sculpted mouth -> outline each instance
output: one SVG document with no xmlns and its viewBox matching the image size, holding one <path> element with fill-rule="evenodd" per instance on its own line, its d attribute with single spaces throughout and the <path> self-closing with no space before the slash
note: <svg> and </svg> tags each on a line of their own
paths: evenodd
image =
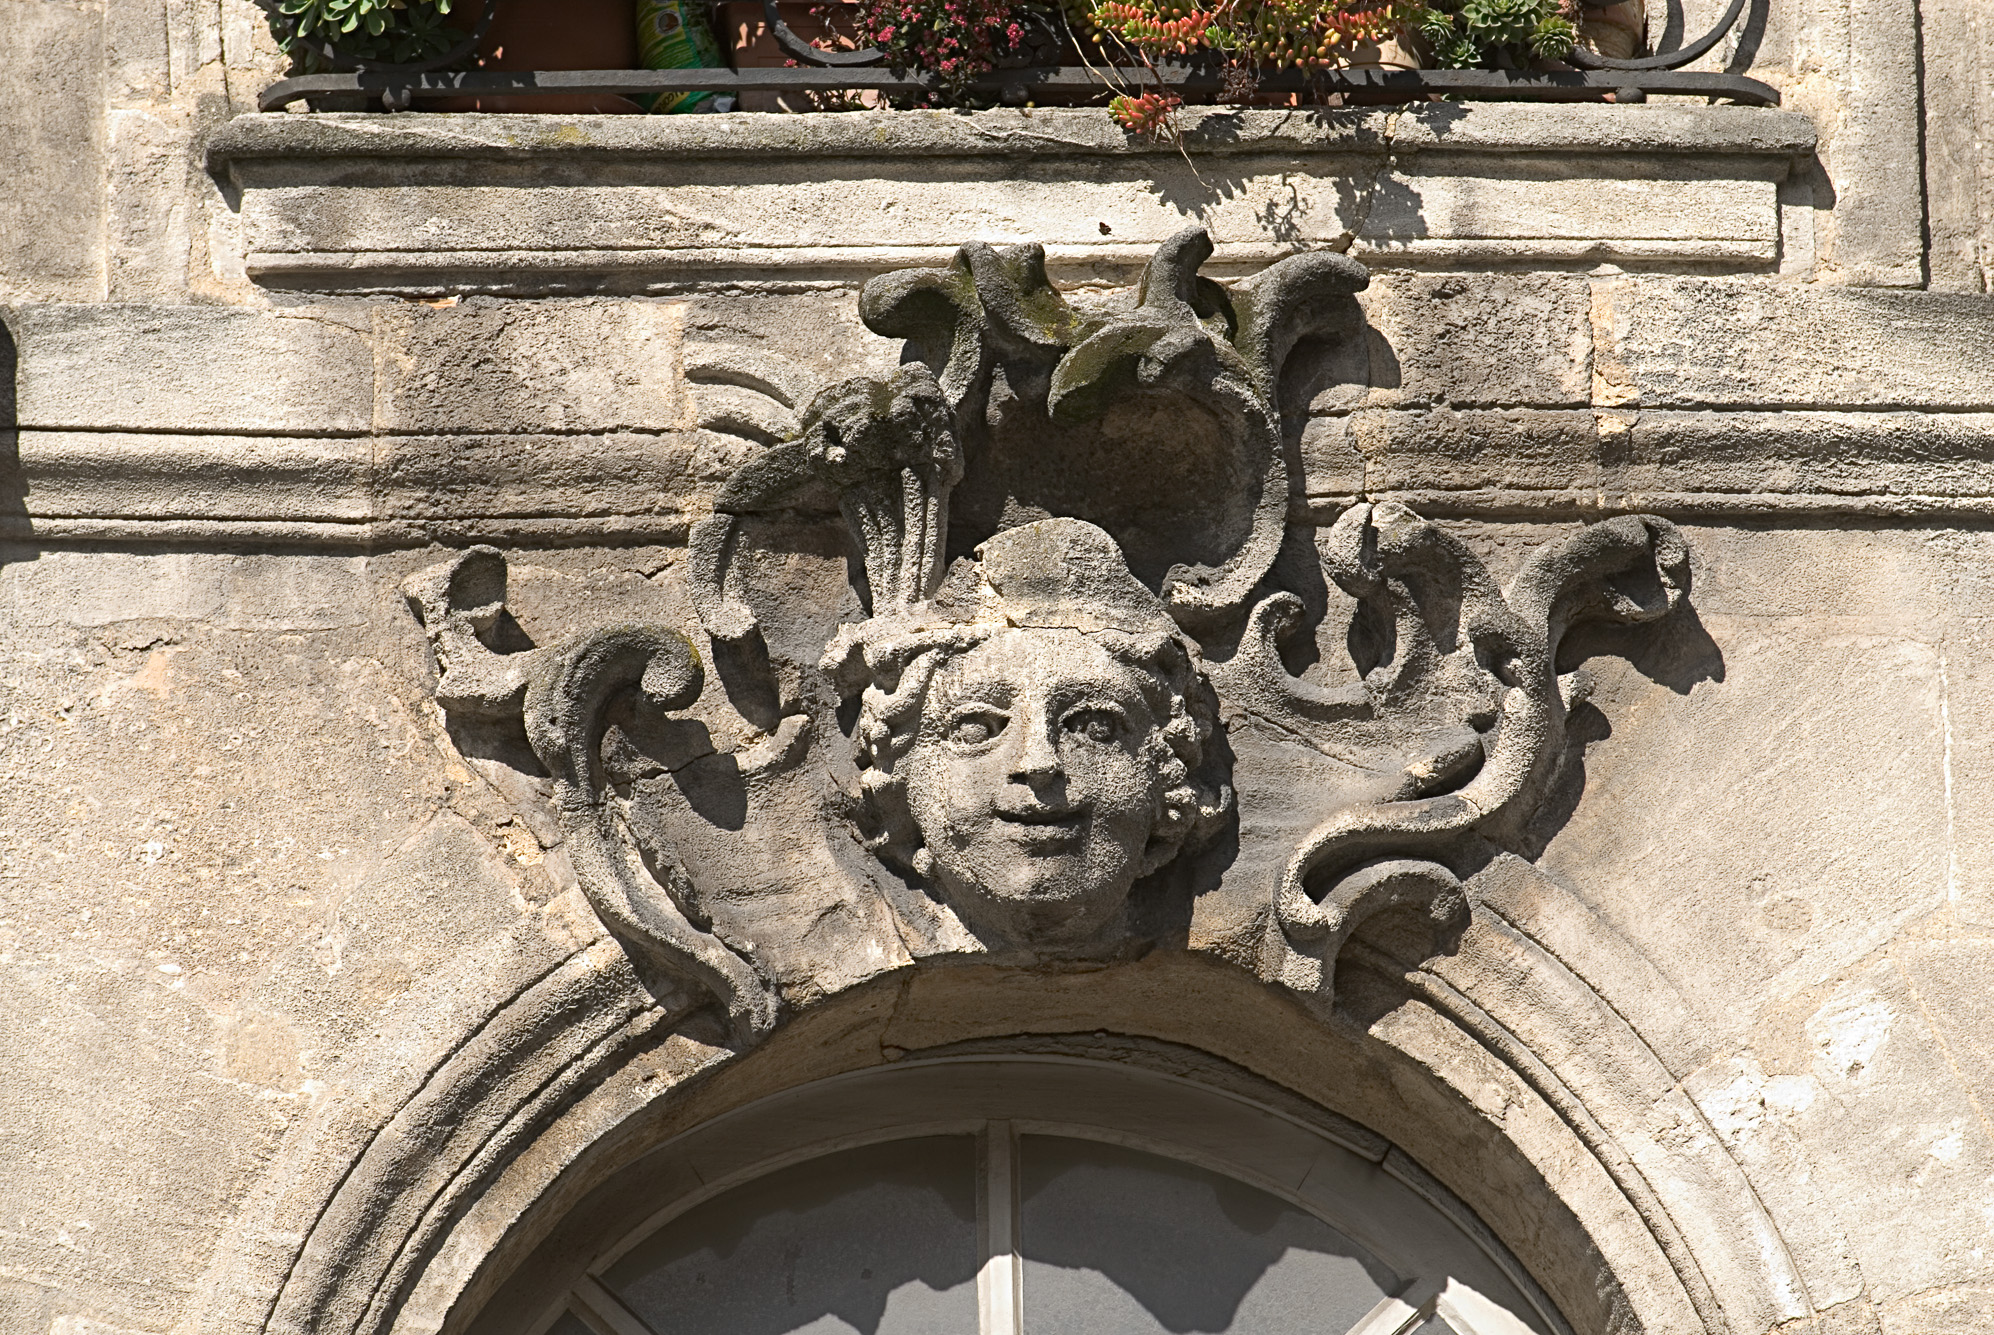
<svg viewBox="0 0 1994 1335">
<path fill-rule="evenodd" d="M 1009 810 L 999 809 L 995 813 L 999 819 L 1018 824 L 1036 827 L 1070 828 L 1079 825 L 1086 817 L 1086 810 L 1078 808 L 1038 808 L 1021 810 Z"/>
</svg>

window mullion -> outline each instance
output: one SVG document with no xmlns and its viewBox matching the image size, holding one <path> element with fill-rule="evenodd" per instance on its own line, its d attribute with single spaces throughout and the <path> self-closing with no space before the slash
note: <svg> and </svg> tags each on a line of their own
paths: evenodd
<svg viewBox="0 0 1994 1335">
<path fill-rule="evenodd" d="M 978 1193 L 980 1259 L 978 1289 L 980 1335 L 1022 1335 L 1020 1264 L 1018 1253 L 1018 1182 L 1015 1133 L 1009 1121 L 988 1121 L 981 1139 L 979 1159 L 981 1170 Z"/>
</svg>

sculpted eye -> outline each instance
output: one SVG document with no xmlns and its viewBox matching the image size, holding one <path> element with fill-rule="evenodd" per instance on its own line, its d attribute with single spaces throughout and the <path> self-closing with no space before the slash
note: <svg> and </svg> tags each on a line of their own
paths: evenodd
<svg viewBox="0 0 1994 1335">
<path fill-rule="evenodd" d="M 947 736 L 950 742 L 964 746 L 976 746 L 990 741 L 1003 731 L 1009 722 L 1007 716 L 994 710 L 984 709 L 971 709 L 957 714 L 950 721 Z"/>
<path fill-rule="evenodd" d="M 1075 712 L 1065 718 L 1064 727 L 1067 732 L 1097 743 L 1111 743 L 1119 740 L 1126 731 L 1125 721 L 1117 711 L 1105 708 L 1087 708 Z"/>
</svg>

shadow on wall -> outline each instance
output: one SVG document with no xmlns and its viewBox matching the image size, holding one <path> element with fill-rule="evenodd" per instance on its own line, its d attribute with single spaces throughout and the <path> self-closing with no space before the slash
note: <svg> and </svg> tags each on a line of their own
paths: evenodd
<svg viewBox="0 0 1994 1335">
<path fill-rule="evenodd" d="M 1557 666 L 1560 672 L 1572 672 L 1594 657 L 1620 657 L 1632 665 L 1644 678 L 1685 697 L 1701 682 L 1722 683 L 1727 672 L 1723 652 L 1701 621 L 1693 602 L 1686 599 L 1672 614 L 1658 622 L 1628 626 L 1585 626 L 1576 629 L 1562 647 Z M 1587 786 L 1586 756 L 1589 746 L 1612 737 L 1612 726 L 1604 714 L 1590 702 L 1581 701 L 1570 711 L 1565 750 L 1550 792 L 1523 834 L 1522 855 L 1535 862 L 1575 812 Z"/>
<path fill-rule="evenodd" d="M 18 349 L 16 341 L 5 320 L 0 318 L 0 545 L 30 537 L 31 531 L 27 518 L 26 488 L 20 456 L 17 389 Z M 0 564 L 8 558 L 0 551 Z"/>
<path fill-rule="evenodd" d="M 1338 173 L 1331 181 L 1341 237 L 1329 243 L 1336 249 L 1346 249 L 1360 234 L 1370 242 L 1411 240 L 1429 235 L 1422 212 L 1423 200 L 1408 180 L 1393 172 L 1387 146 L 1357 147 L 1354 133 L 1376 108 L 1300 108 L 1292 113 L 1302 125 L 1352 141 L 1353 170 Z M 1211 225 L 1210 211 L 1223 201 L 1245 199 L 1253 192 L 1249 180 L 1265 181 L 1267 167 L 1221 167 L 1235 159 L 1200 158 L 1200 146 L 1237 143 L 1245 122 L 1239 111 L 1211 111 L 1202 115 L 1186 135 L 1185 170 L 1165 170 L 1161 164 L 1144 174 L 1143 185 L 1185 218 Z M 1330 234 L 1308 228 L 1313 204 L 1285 173 L 1285 197 L 1270 198 L 1255 211 L 1268 240 L 1291 245 L 1330 241 Z M 1468 110 L 1459 103 L 1427 103 L 1416 108 L 1422 126 L 1443 139 Z"/>
</svg>

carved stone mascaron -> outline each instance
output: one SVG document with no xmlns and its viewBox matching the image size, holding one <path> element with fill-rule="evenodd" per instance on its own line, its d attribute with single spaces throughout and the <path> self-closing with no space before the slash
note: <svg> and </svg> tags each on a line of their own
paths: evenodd
<svg viewBox="0 0 1994 1335">
<path fill-rule="evenodd" d="M 507 652 L 504 558 L 479 547 L 411 578 L 406 591 L 436 650 L 438 699 L 462 739 L 522 734 L 542 769 L 579 885 L 638 963 L 713 992 L 747 1043 L 811 998 L 923 956 L 980 954 L 1028 964 L 1113 959 L 1153 949 L 1203 950 L 1327 1005 L 1339 951 L 1358 927 L 1389 912 L 1443 949 L 1472 913 L 1470 874 L 1499 850 L 1528 851 L 1531 821 L 1559 779 L 1583 674 L 1557 671 L 1560 641 L 1581 620 L 1650 621 L 1674 610 L 1688 588 L 1688 554 L 1673 525 L 1644 515 L 1599 522 L 1536 553 L 1503 590 L 1461 542 L 1395 503 L 1357 503 L 1323 531 L 1289 520 L 1291 445 L 1308 404 L 1283 388 L 1298 343 L 1362 337 L 1363 268 L 1337 253 L 1298 254 L 1228 288 L 1198 275 L 1211 243 L 1195 228 L 1162 247 L 1135 290 L 1082 308 L 1049 285 L 1040 248 L 964 245 L 948 267 L 883 274 L 860 297 L 867 326 L 907 345 L 900 372 L 825 387 L 802 415 L 800 433 L 738 468 L 693 536 L 683 574 L 698 626 L 604 625 L 561 643 Z M 802 534 L 840 523 L 850 539 L 848 613 L 799 592 L 784 572 Z M 1320 651 L 1318 636 L 1348 658 L 1341 671 L 1295 671 Z"/>
</svg>

